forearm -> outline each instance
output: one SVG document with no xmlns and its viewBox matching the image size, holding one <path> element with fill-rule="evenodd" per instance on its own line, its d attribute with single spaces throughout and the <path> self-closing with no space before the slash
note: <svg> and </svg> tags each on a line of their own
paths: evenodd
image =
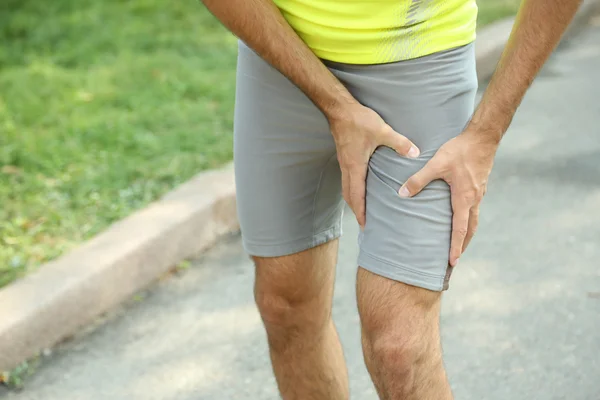
<svg viewBox="0 0 600 400">
<path fill-rule="evenodd" d="M 525 94 L 535 77 L 558 43 L 562 35 L 578 9 L 581 0 L 523 0 L 509 40 L 494 74 L 473 117 L 470 125 L 478 131 L 483 131 L 486 135 L 498 142 L 509 126 L 515 113 Z"/>
<path fill-rule="evenodd" d="M 343 110 L 345 105 L 357 102 L 348 91 L 306 45 L 287 22 L 272 0 L 202 0 L 207 8 L 232 32 L 240 38 L 263 58 L 300 88 L 327 117 L 331 118 Z"/>
</svg>

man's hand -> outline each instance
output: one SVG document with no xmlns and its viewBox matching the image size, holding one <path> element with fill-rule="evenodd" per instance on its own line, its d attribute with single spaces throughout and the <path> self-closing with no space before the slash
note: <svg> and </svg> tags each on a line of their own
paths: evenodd
<svg viewBox="0 0 600 400">
<path fill-rule="evenodd" d="M 394 130 L 374 111 L 357 103 L 345 107 L 341 113 L 329 119 L 330 128 L 336 144 L 338 160 L 341 168 L 343 193 L 344 198 L 353 211 L 360 226 L 364 228 L 365 220 L 365 187 L 368 162 L 375 149 L 380 146 L 388 146 L 404 157 L 416 158 L 420 154 L 419 149 L 409 140 Z"/>
<path fill-rule="evenodd" d="M 467 128 L 462 134 L 443 145 L 425 167 L 410 178 L 400 190 L 400 195 L 406 197 L 413 196 L 419 192 L 431 181 L 437 179 L 444 179 L 451 186 L 451 200 L 453 211 L 451 247 L 449 258 L 450 265 L 455 266 L 460 256 L 470 242 L 478 223 L 479 204 L 485 192 L 488 177 L 491 171 L 494 156 L 500 140 L 508 128 L 517 109 L 529 86 L 548 57 L 556 46 L 580 4 L 582 0 L 523 0 L 511 36 L 493 76 Z"/>
<path fill-rule="evenodd" d="M 476 132 L 474 128 L 467 128 L 462 134 L 444 144 L 426 165 L 418 172 L 408 179 L 398 192 L 401 197 L 408 197 L 416 195 L 428 184 L 434 180 L 441 179 L 447 182 L 451 189 L 451 201 L 453 212 L 451 246 L 449 257 L 450 265 L 456 266 L 461 254 L 465 250 L 477 229 L 480 203 L 486 191 L 487 180 L 492 168 L 495 154 L 499 143 L 494 140 L 490 140 L 492 136 L 486 135 Z"/>
<path fill-rule="evenodd" d="M 263 58 L 300 88 L 323 113 L 329 122 L 330 128 L 336 144 L 338 158 L 342 173 L 342 182 L 344 198 L 354 212 L 361 227 L 365 225 L 365 183 L 369 158 L 378 146 L 385 145 L 408 157 L 417 157 L 420 151 L 409 141 L 386 124 L 377 113 L 359 103 L 346 88 L 313 53 L 290 26 L 272 0 L 202 0 L 209 10 L 225 25 Z"/>
<path fill-rule="evenodd" d="M 582 0 L 523 0 L 513 31 L 498 66 L 466 131 L 442 147 L 428 164 L 425 171 L 420 172 L 405 185 L 412 196 L 424 187 L 427 181 L 439 178 L 445 179 L 452 187 L 452 204 L 455 212 L 450 263 L 455 265 L 459 255 L 470 239 L 476 225 L 478 205 L 490 171 L 497 144 L 508 127 L 517 108 L 533 79 L 558 42 Z M 408 155 L 408 144 L 406 139 L 392 130 L 375 112 L 360 105 L 347 90 L 305 44 L 287 22 L 272 0 L 202 0 L 209 10 L 235 34 L 303 91 L 328 119 L 335 140 L 343 176 L 344 196 L 355 213 L 360 224 L 365 225 L 365 182 L 368 159 L 378 145 L 390 146 L 403 155 Z"/>
</svg>

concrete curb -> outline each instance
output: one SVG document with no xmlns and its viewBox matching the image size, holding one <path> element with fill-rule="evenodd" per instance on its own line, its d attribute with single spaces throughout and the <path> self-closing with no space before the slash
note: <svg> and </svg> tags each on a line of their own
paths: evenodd
<svg viewBox="0 0 600 400">
<path fill-rule="evenodd" d="M 232 168 L 231 164 L 223 169 L 202 173 L 151 205 L 114 224 L 105 231 L 71 252 L 44 266 L 34 273 L 0 290 L 0 303 L 2 310 L 0 321 L 0 371 L 10 369 L 72 334 L 152 282 L 182 260 L 193 256 L 206 249 L 225 234 L 239 229 L 235 207 L 235 188 Z"/>
<path fill-rule="evenodd" d="M 10 369 L 76 332 L 82 327 L 145 287 L 182 260 L 195 255 L 206 249 L 222 236 L 239 228 L 235 207 L 235 190 L 232 165 L 200 174 L 150 206 L 111 226 L 105 231 L 73 251 L 41 268 L 36 272 L 0 290 L 0 303 L 2 310 L 0 321 L 0 371 Z M 479 79 L 484 80 L 490 77 L 508 38 L 513 22 L 512 18 L 495 23 L 479 31 L 476 49 Z M 568 33 L 576 32 L 600 7 L 600 0 L 585 0 Z"/>
</svg>

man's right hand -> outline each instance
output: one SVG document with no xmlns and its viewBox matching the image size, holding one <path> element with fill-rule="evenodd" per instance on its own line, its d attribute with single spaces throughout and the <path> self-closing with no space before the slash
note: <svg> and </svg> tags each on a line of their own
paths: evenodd
<svg viewBox="0 0 600 400">
<path fill-rule="evenodd" d="M 410 141 L 387 125 L 377 113 L 357 102 L 345 87 L 313 53 L 290 26 L 272 0 L 202 0 L 209 10 L 232 31 L 264 59 L 300 88 L 327 117 L 336 145 L 338 158 L 342 173 L 342 182 L 344 198 L 354 212 L 361 227 L 365 225 L 365 192 L 367 168 L 369 159 L 377 147 L 382 145 L 390 147 L 403 156 L 414 157 L 419 156 L 419 151 Z"/>
<path fill-rule="evenodd" d="M 368 163 L 371 156 L 378 146 L 388 146 L 401 155 L 411 158 L 417 158 L 420 153 L 419 149 L 408 139 L 391 128 L 376 112 L 371 109 L 357 103 L 343 107 L 342 111 L 328 117 L 331 131 L 336 144 L 338 160 L 341 168 L 343 193 L 344 198 L 354 213 L 359 224 L 363 228 L 366 222 L 365 215 L 366 181 Z"/>
</svg>

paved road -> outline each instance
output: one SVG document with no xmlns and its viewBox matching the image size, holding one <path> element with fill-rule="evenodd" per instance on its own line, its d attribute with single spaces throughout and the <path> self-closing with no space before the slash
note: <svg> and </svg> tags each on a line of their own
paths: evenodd
<svg viewBox="0 0 600 400">
<path fill-rule="evenodd" d="M 595 27 L 560 49 L 529 93 L 501 149 L 482 212 L 480 232 L 453 277 L 452 288 L 444 297 L 442 324 L 446 361 L 457 400 L 560 400 L 600 400 L 600 27 Z M 252 266 L 241 250 L 239 238 L 234 237 L 211 252 L 183 273 L 164 280 L 146 294 L 145 300 L 132 303 L 89 333 L 62 346 L 47 359 L 23 392 L 4 394 L 9 400 L 160 400 L 225 399 L 258 400 L 278 399 L 267 359 L 264 334 L 251 298 Z M 356 225 L 348 212 L 342 242 L 334 311 L 349 363 L 352 399 L 377 399 L 362 362 L 359 343 L 359 328 L 354 295 Z"/>
</svg>

